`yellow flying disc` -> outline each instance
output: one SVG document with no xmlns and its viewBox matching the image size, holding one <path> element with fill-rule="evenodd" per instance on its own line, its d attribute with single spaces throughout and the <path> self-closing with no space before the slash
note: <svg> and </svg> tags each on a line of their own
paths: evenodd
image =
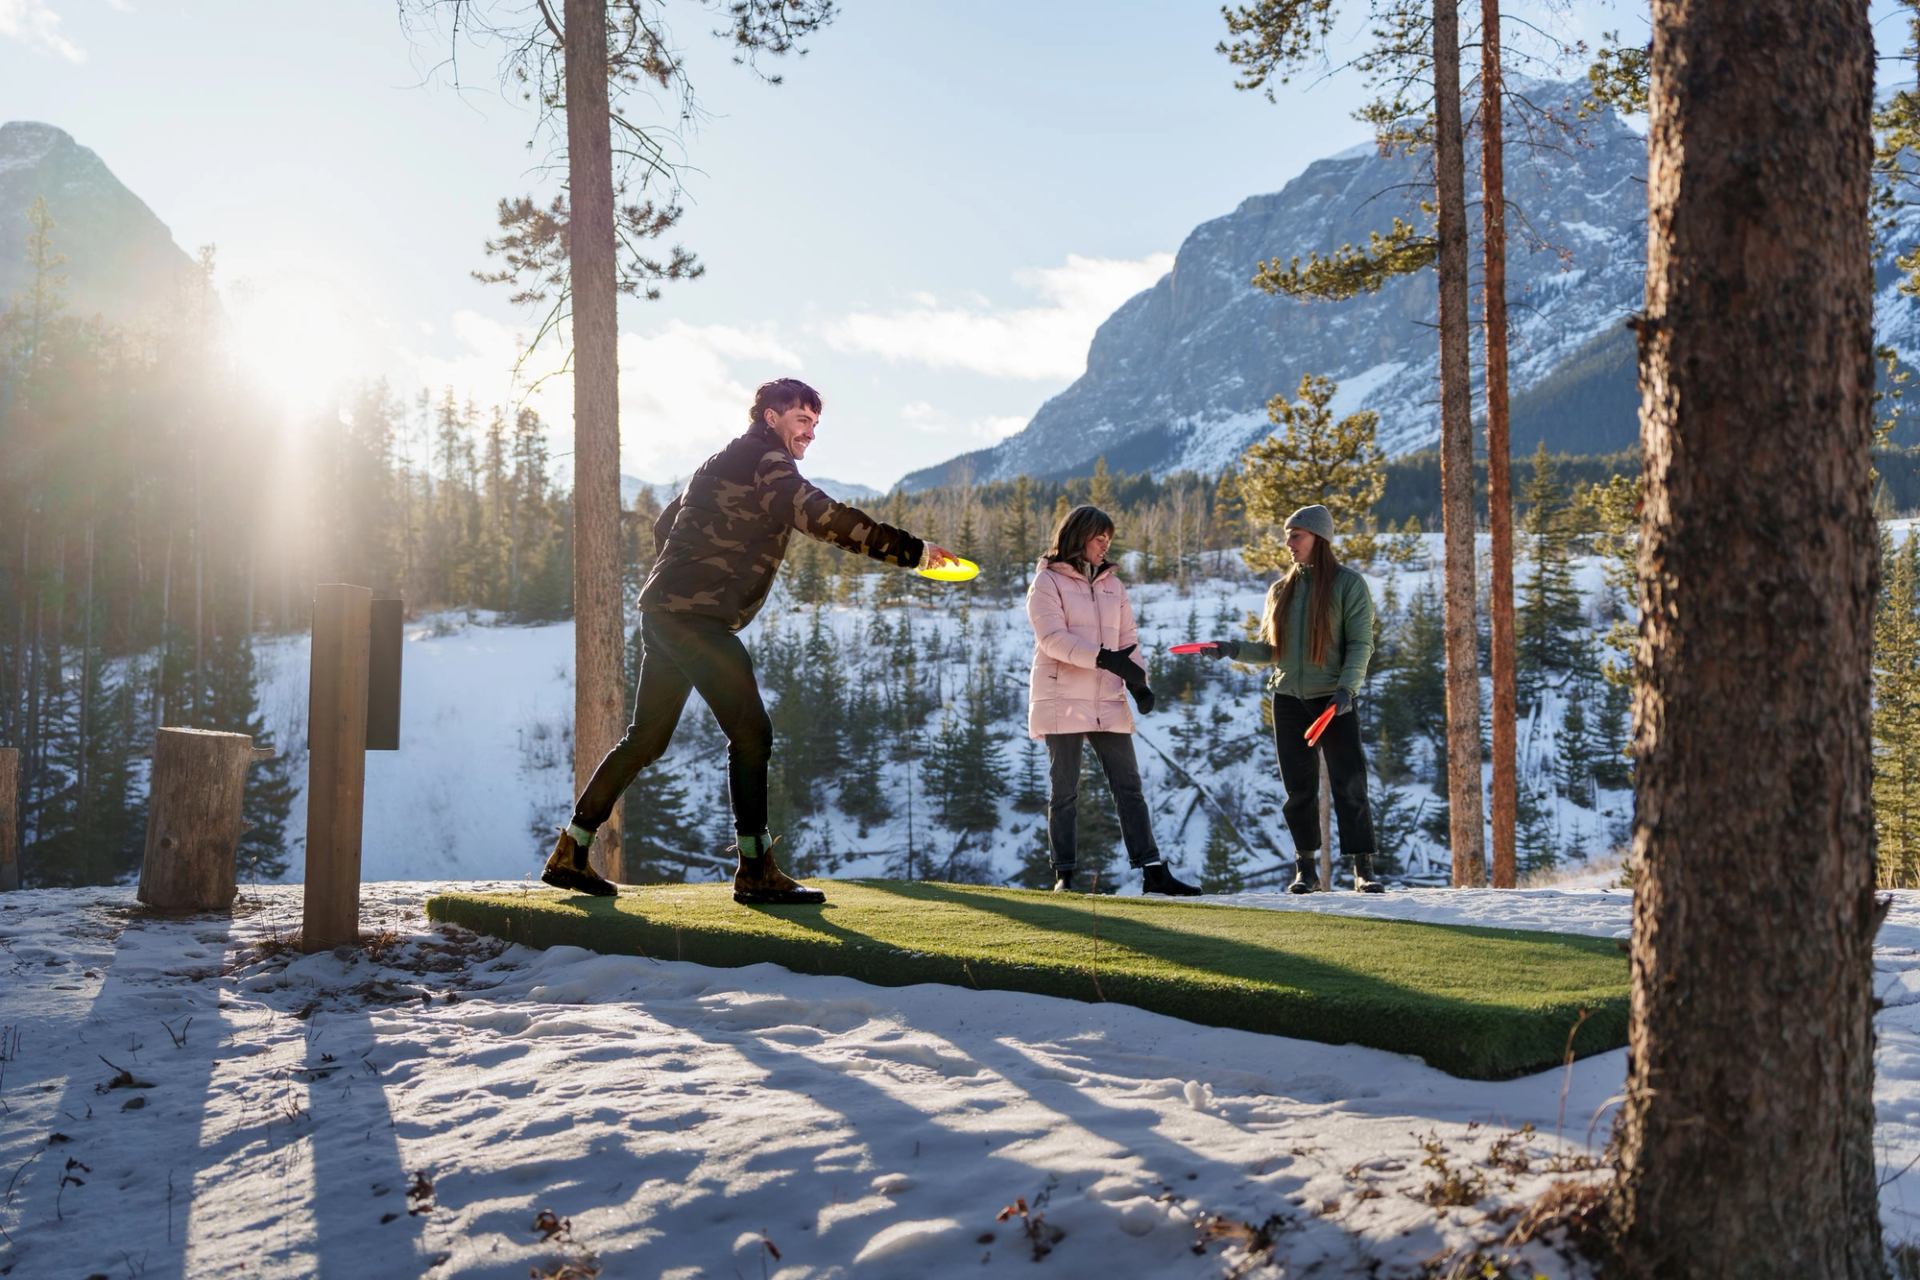
<svg viewBox="0 0 1920 1280">
<path fill-rule="evenodd" d="M 948 563 L 936 568 L 919 567 L 914 570 L 918 575 L 934 581 L 952 583 L 970 581 L 979 574 L 979 566 L 973 562 L 959 557 L 954 557 L 956 563 Z"/>
</svg>

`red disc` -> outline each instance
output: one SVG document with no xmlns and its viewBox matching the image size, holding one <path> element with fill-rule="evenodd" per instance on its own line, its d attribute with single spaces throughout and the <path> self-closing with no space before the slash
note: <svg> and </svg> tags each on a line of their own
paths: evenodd
<svg viewBox="0 0 1920 1280">
<path fill-rule="evenodd" d="M 1190 642 L 1171 646 L 1167 652 L 1176 655 L 1194 654 L 1210 651 L 1217 648 L 1217 644 L 1213 642 Z"/>
<path fill-rule="evenodd" d="M 1335 705 L 1330 703 L 1309 727 L 1304 734 L 1305 739 L 1309 746 L 1315 746 L 1333 717 L 1336 711 Z"/>
</svg>

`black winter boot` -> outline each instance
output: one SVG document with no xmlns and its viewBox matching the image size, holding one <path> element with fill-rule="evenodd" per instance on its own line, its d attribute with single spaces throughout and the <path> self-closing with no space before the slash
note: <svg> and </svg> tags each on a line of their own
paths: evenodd
<svg viewBox="0 0 1920 1280">
<path fill-rule="evenodd" d="M 1318 872 L 1318 851 L 1299 853 L 1296 858 L 1296 875 L 1288 887 L 1288 892 L 1295 894 L 1306 894 L 1318 891 L 1321 887 Z"/>
<path fill-rule="evenodd" d="M 1158 894 L 1172 896 L 1199 896 L 1204 892 L 1201 888 L 1178 880 L 1164 862 L 1155 862 L 1143 867 L 1143 894 Z"/>
<path fill-rule="evenodd" d="M 557 840 L 541 874 L 541 880 L 550 885 L 596 896 L 615 896 L 618 890 L 612 883 L 598 875 L 590 866 L 587 855 L 566 828 L 561 828 Z"/>
<path fill-rule="evenodd" d="M 1372 852 L 1355 854 L 1353 861 L 1354 887 L 1357 892 L 1377 894 L 1385 891 L 1385 885 L 1375 878 Z"/>
</svg>

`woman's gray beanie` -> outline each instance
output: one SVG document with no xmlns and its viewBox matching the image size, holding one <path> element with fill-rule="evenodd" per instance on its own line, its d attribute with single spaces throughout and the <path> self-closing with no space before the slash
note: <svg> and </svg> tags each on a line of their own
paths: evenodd
<svg viewBox="0 0 1920 1280">
<path fill-rule="evenodd" d="M 1330 512 L 1324 505 L 1314 504 L 1300 508 L 1288 517 L 1284 527 L 1289 530 L 1296 528 L 1304 529 L 1330 542 L 1334 536 L 1334 523 Z"/>
</svg>

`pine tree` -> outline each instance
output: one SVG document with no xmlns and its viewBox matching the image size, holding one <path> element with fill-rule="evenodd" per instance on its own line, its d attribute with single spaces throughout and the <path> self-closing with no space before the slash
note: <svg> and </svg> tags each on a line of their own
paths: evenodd
<svg viewBox="0 0 1920 1280">
<path fill-rule="evenodd" d="M 1897 551 L 1883 532 L 1883 587 L 1876 612 L 1874 646 L 1874 765 L 1873 796 L 1877 843 L 1877 884 L 1890 888 L 1920 887 L 1920 537 L 1909 535 Z"/>
<path fill-rule="evenodd" d="M 1208 838 L 1204 847 L 1200 886 L 1206 893 L 1237 893 L 1246 886 L 1239 863 L 1241 852 L 1227 830 L 1226 825 L 1216 819 L 1209 822 Z"/>
<path fill-rule="evenodd" d="M 1563 717 L 1557 737 L 1558 749 L 1556 767 L 1557 780 L 1561 794 L 1579 807 L 1592 808 L 1595 802 L 1594 766 L 1597 754 L 1597 746 L 1587 718 L 1585 704 L 1586 682 L 1575 680 L 1566 685 Z"/>
<path fill-rule="evenodd" d="M 1353 535 L 1365 535 L 1373 507 L 1385 491 L 1385 459 L 1375 442 L 1378 413 L 1362 410 L 1334 420 L 1330 406 L 1338 385 L 1323 376 L 1304 375 L 1294 402 L 1279 394 L 1268 402 L 1268 415 L 1277 432 L 1251 446 L 1240 459 L 1236 485 L 1254 534 L 1242 554 L 1250 568 L 1264 572 L 1292 564 L 1279 529 L 1290 512 L 1309 501 L 1326 505 L 1334 518 L 1336 532 L 1344 537 L 1343 554 L 1356 559 Z"/>
<path fill-rule="evenodd" d="M 1538 786 L 1524 784 L 1518 789 L 1516 813 L 1516 843 L 1518 868 L 1522 875 L 1531 875 L 1554 868 L 1560 860 L 1553 829 L 1547 813 L 1547 797 Z"/>
<path fill-rule="evenodd" d="M 862 681 L 849 704 L 846 725 L 844 768 L 838 800 L 839 808 L 857 823 L 863 838 L 872 825 L 886 820 L 893 812 L 883 781 L 884 746 L 886 741 L 884 701 Z"/>
<path fill-rule="evenodd" d="M 1029 813 L 1045 812 L 1048 799 L 1048 776 L 1044 763 L 1045 753 L 1039 741 L 1028 736 L 1022 736 L 1021 757 L 1012 803 L 1016 812 Z"/>
<path fill-rule="evenodd" d="M 1022 836 L 1019 847 L 1021 851 L 1019 868 L 1014 877 L 1015 886 L 1039 890 L 1050 889 L 1055 880 L 1050 847 L 1044 823 L 1032 828 L 1031 833 Z"/>
<path fill-rule="evenodd" d="M 671 756 L 666 756 L 640 771 L 621 799 L 625 814 L 620 829 L 623 873 L 629 883 L 685 882 L 690 868 L 704 865 L 687 857 L 701 852 L 704 841 L 690 809 L 690 797 Z"/>
<path fill-rule="evenodd" d="M 1077 807 L 1076 875 L 1082 887 L 1105 893 L 1116 893 L 1120 887 L 1118 868 L 1121 864 L 1121 833 L 1114 799 L 1096 754 L 1089 745 L 1082 752 L 1082 765 Z"/>
<path fill-rule="evenodd" d="M 1003 522 L 1007 561 L 1004 566 L 1005 580 L 1011 583 L 1025 582 L 1027 569 L 1034 563 L 1042 549 L 1033 526 L 1033 496 L 1031 478 L 1023 471 L 1016 480 L 1010 500 L 1007 516 Z"/>
<path fill-rule="evenodd" d="M 1585 631 L 1579 596 L 1573 581 L 1568 497 L 1558 469 L 1542 442 L 1533 457 L 1533 473 L 1526 492 L 1528 507 L 1523 520 L 1534 568 L 1521 590 L 1516 630 L 1516 688 L 1519 708 L 1524 715 L 1535 706 L 1548 679 L 1573 670 L 1575 650 L 1584 653 L 1584 647 L 1571 645 L 1570 638 Z"/>
<path fill-rule="evenodd" d="M 1595 735 L 1598 747 L 1593 773 L 1597 786 L 1609 789 L 1628 789 L 1633 785 L 1630 748 L 1632 687 L 1629 683 L 1606 678 L 1602 687 L 1598 729 Z"/>
<path fill-rule="evenodd" d="M 1431 745 L 1431 781 L 1436 794 L 1445 794 L 1447 784 L 1446 753 L 1446 691 L 1443 668 L 1445 638 L 1437 589 L 1430 583 L 1408 600 L 1404 620 L 1395 620 L 1388 632 L 1394 637 L 1394 666 L 1382 679 L 1382 691 L 1374 707 L 1376 738 L 1393 768 L 1410 767 L 1414 743 L 1423 738 Z"/>
<path fill-rule="evenodd" d="M 1101 455 L 1097 459 L 1091 476 L 1088 501 L 1090 505 L 1112 514 L 1115 504 L 1113 481 L 1105 456 Z"/>
<path fill-rule="evenodd" d="M 1212 497 L 1208 538 L 1210 545 L 1217 548 L 1239 546 L 1247 541 L 1249 531 L 1246 508 L 1235 469 L 1229 468 L 1222 472 L 1215 486 Z"/>
<path fill-rule="evenodd" d="M 274 757 L 256 763 L 249 769 L 243 808 L 243 831 L 237 855 L 237 871 L 241 881 L 277 879 L 289 868 L 287 820 L 295 790 L 286 754 L 278 751 Z M 195 727 L 249 734 L 257 747 L 277 747 L 259 709 L 255 659 L 251 637 L 234 625 L 215 634 L 209 657 L 207 698 Z"/>
<path fill-rule="evenodd" d="M 1416 805 L 1410 812 L 1405 794 L 1376 777 L 1370 791 L 1376 846 L 1374 863 L 1377 877 L 1387 877 L 1402 874 L 1405 867 L 1401 855 L 1409 837 L 1417 830 L 1422 808 Z"/>
</svg>

